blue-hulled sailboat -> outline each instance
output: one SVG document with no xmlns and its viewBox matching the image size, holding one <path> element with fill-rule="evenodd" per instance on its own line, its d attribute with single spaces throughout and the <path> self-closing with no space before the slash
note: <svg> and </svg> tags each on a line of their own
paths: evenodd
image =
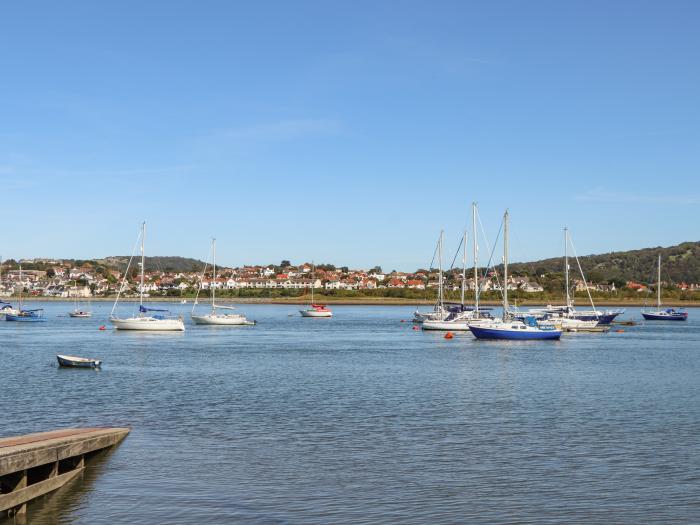
<svg viewBox="0 0 700 525">
<path fill-rule="evenodd" d="M 44 322 L 46 319 L 43 314 L 43 308 L 26 309 L 22 308 L 22 292 L 23 288 L 22 273 L 22 269 L 20 264 L 19 271 L 20 289 L 18 311 L 10 312 L 9 310 L 5 315 L 5 320 L 15 322 Z"/>
<path fill-rule="evenodd" d="M 641 313 L 645 320 L 664 321 L 685 321 L 688 317 L 688 312 L 681 310 L 677 310 L 674 308 L 669 308 L 661 309 L 661 256 L 659 253 L 658 260 L 657 298 L 657 310 L 653 311 L 642 311 Z"/>
<path fill-rule="evenodd" d="M 508 287 L 508 223 L 509 215 L 507 210 L 504 215 L 504 272 L 503 295 L 503 319 L 480 320 L 469 325 L 472 334 L 479 339 L 516 340 L 558 340 L 562 334 L 561 330 L 556 328 L 552 323 L 539 321 L 531 317 L 524 320 L 513 319 L 509 312 L 507 291 Z"/>
</svg>

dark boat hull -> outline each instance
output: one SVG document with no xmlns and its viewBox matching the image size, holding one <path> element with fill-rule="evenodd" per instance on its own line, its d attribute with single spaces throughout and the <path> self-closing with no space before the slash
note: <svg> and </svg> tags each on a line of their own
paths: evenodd
<svg viewBox="0 0 700 525">
<path fill-rule="evenodd" d="M 642 316 L 643 316 L 645 320 L 664 321 L 686 321 L 688 317 L 688 312 L 678 312 L 671 314 L 662 315 L 653 313 L 646 313 L 642 312 Z"/>
<path fill-rule="evenodd" d="M 607 313 L 596 316 L 597 315 L 574 315 L 573 318 L 583 321 L 590 321 L 597 320 L 599 325 L 610 325 L 614 320 L 622 312 L 615 312 L 613 313 Z"/>
<path fill-rule="evenodd" d="M 555 340 L 560 338 L 561 332 L 557 330 L 525 331 L 505 330 L 496 328 L 480 327 L 473 325 L 469 327 L 475 338 L 482 339 L 509 340 Z"/>
</svg>

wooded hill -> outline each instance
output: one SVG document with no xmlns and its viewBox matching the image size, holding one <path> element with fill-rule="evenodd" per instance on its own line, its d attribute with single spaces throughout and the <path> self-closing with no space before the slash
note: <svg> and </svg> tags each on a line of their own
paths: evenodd
<svg viewBox="0 0 700 525">
<path fill-rule="evenodd" d="M 607 282 L 615 282 L 616 286 L 631 280 L 642 283 L 654 283 L 657 279 L 657 258 L 661 253 L 662 263 L 662 280 L 677 283 L 700 283 L 700 242 L 685 242 L 675 246 L 649 248 L 620 252 L 581 256 L 579 260 L 587 279 L 596 283 Z M 564 258 L 560 257 L 530 262 L 509 264 L 509 269 L 514 273 L 526 274 L 541 279 L 540 275 L 562 274 L 564 270 Z M 570 267 L 573 277 L 579 276 L 575 259 L 570 258 Z"/>
<path fill-rule="evenodd" d="M 198 259 L 175 256 L 147 256 L 145 259 L 145 266 L 147 271 L 182 272 L 201 272 L 205 263 Z M 129 260 L 129 256 L 111 256 L 103 259 L 96 259 L 95 262 L 106 267 L 115 269 L 121 271 L 125 270 Z M 136 255 L 132 264 L 132 268 L 135 267 L 135 263 L 141 261 Z"/>
</svg>

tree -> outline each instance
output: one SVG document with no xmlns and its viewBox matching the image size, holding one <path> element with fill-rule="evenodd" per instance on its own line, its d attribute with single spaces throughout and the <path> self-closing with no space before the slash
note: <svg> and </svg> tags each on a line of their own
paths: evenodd
<svg viewBox="0 0 700 525">
<path fill-rule="evenodd" d="M 289 260 L 282 260 L 280 264 L 281 269 L 282 268 L 286 268 L 291 266 L 291 264 Z"/>
</svg>

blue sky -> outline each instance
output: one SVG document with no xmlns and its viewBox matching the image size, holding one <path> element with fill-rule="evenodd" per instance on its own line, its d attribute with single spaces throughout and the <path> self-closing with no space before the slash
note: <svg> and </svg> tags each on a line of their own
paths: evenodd
<svg viewBox="0 0 700 525">
<path fill-rule="evenodd" d="M 580 254 L 698 241 L 700 140 L 700 4 L 692 1 L 384 2 L 247 2 L 212 1 L 28 2 L 3 3 L 0 12 L 0 200 L 4 218 L 0 246 L 3 257 L 99 257 L 130 252 L 141 220 L 149 222 L 148 254 L 206 257 L 210 237 L 215 235 L 221 264 L 311 260 L 409 270 L 429 263 L 439 230 L 445 228 L 447 251 L 453 252 L 468 221 L 470 201 L 478 201 L 486 230 L 494 237 L 504 208 L 511 209 L 512 259 L 529 260 L 561 254 L 563 226 L 568 225 Z"/>
</svg>

